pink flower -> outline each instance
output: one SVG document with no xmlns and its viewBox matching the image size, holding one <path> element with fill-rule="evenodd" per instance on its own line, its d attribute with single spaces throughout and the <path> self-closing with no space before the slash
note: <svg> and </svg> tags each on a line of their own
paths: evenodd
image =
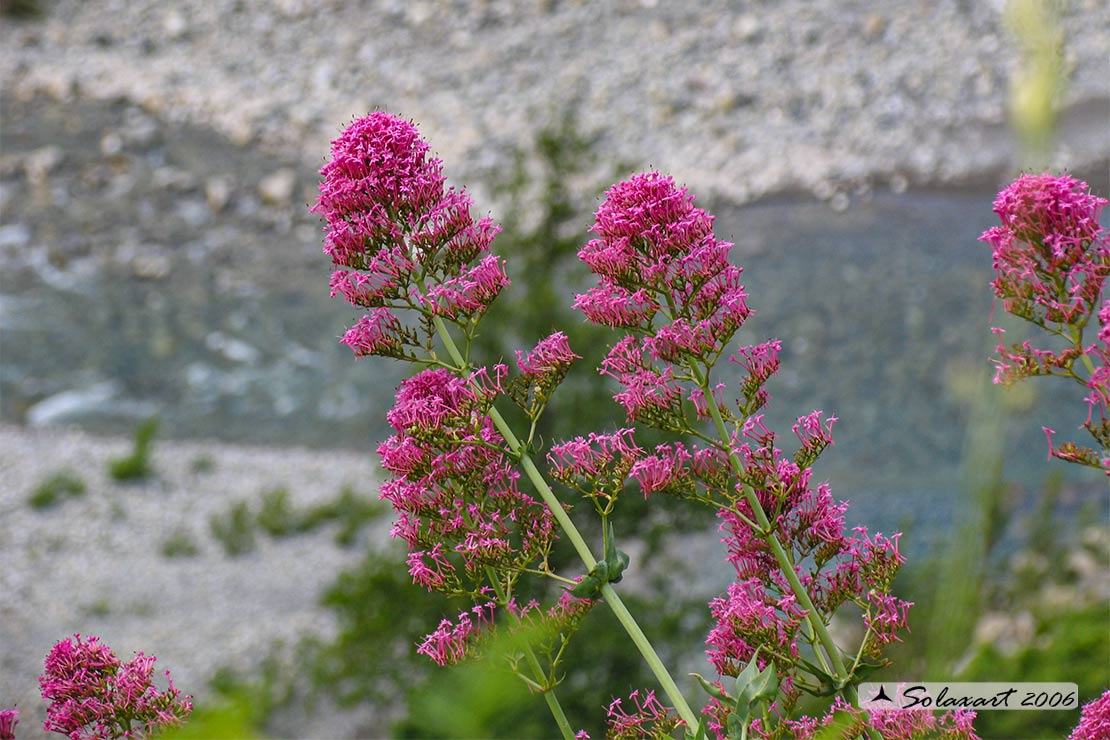
<svg viewBox="0 0 1110 740">
<path fill-rule="evenodd" d="M 1082 709 L 1079 723 L 1069 736 L 1069 740 L 1104 740 L 1110 736 L 1110 691 L 1106 691 L 1098 698 L 1086 704 Z"/>
<path fill-rule="evenodd" d="M 109 738 L 147 736 L 164 727 L 180 724 L 192 710 L 191 697 L 182 698 L 166 671 L 168 689 L 160 692 L 151 681 L 155 657 L 138 652 L 132 661 L 122 665 L 108 646 L 101 644 L 95 635 L 83 642 L 78 634 L 73 640 L 64 640 L 56 644 L 45 660 L 45 672 L 39 679 L 43 699 L 51 702 L 43 729 L 74 737 Z"/>
<path fill-rule="evenodd" d="M 729 585 L 726 597 L 712 600 L 709 605 L 711 613 L 716 622 L 706 641 L 710 647 L 706 652 L 710 661 L 721 675 L 736 675 L 752 658 L 756 648 L 762 645 L 772 645 L 794 656 L 798 655 L 796 633 L 807 612 L 796 605 L 793 595 L 777 595 L 758 578 L 752 577 Z"/>
<path fill-rule="evenodd" d="M 580 356 L 571 351 L 566 334 L 562 332 L 555 332 L 539 342 L 526 357 L 520 350 L 516 352 L 518 366 L 521 372 L 529 376 L 542 376 L 552 373 L 563 371 L 577 359 L 581 359 Z"/>
<path fill-rule="evenodd" d="M 886 644 L 901 640 L 897 635 L 898 631 L 904 629 L 908 630 L 908 610 L 913 604 L 879 592 L 872 591 L 867 595 L 870 607 L 863 620 L 880 644 Z"/>
<path fill-rule="evenodd" d="M 647 291 L 643 289 L 633 291 L 619 286 L 604 283 L 600 286 L 590 289 L 586 294 L 577 295 L 572 307 L 583 312 L 589 321 L 614 328 L 623 327 L 630 328 L 637 327 L 650 322 L 660 307 Z"/>
<path fill-rule="evenodd" d="M 451 278 L 431 287 L 421 301 L 430 313 L 452 319 L 468 318 L 482 313 L 509 283 L 502 259 L 494 255 L 486 255 L 478 264 L 457 277 Z"/>
<path fill-rule="evenodd" d="M 1046 323 L 1072 325 L 1091 314 L 1098 302 L 1102 286 L 1110 271 L 1110 236 L 1101 231 L 1099 216 L 1107 201 L 1089 193 L 1086 184 L 1068 176 L 1023 175 L 1000 193 L 993 206 L 1003 225 L 988 230 L 979 238 L 992 246 L 996 276 L 992 286 L 1008 311 L 1042 326 Z"/>
<path fill-rule="evenodd" d="M 364 316 L 350 329 L 345 333 L 340 342 L 350 347 L 358 357 L 371 355 L 400 356 L 402 352 L 404 331 L 400 322 L 388 308 L 381 307 Z"/>
<path fill-rule="evenodd" d="M 645 453 L 633 440 L 633 429 L 622 429 L 610 434 L 591 433 L 586 437 L 580 437 L 552 445 L 548 454 L 553 478 L 588 495 L 607 497 L 617 494 L 623 489 L 624 481 L 635 464 Z"/>
<path fill-rule="evenodd" d="M 14 727 L 19 723 L 18 716 L 20 711 L 13 709 L 7 709 L 5 710 L 0 710 L 0 740 L 15 740 Z"/>
<path fill-rule="evenodd" d="M 545 404 L 551 395 L 564 379 L 574 361 L 581 358 L 570 349 L 567 337 L 563 332 L 556 332 L 541 340 L 527 355 L 520 351 L 516 352 L 517 363 L 522 374 L 518 382 L 517 389 L 523 389 L 523 394 L 517 393 L 513 398 L 530 414 L 540 405 Z"/>
<path fill-rule="evenodd" d="M 511 458 L 503 451 L 505 442 L 487 414 L 501 383 L 482 373 L 485 382 L 462 379 L 446 369 L 428 369 L 402 382 L 387 418 L 396 433 L 378 447 L 383 466 L 392 476 L 381 487 L 381 498 L 390 501 L 398 516 L 391 534 L 406 541 L 409 548 L 408 565 L 415 584 L 450 594 L 474 593 L 469 584 L 483 580 L 485 566 L 521 568 L 546 555 L 555 537 L 553 517 L 547 507 L 521 491 Z"/>
<path fill-rule="evenodd" d="M 312 211 L 325 220 L 325 251 L 339 268 L 331 278 L 332 296 L 341 295 L 356 306 L 377 309 L 342 338 L 359 355 L 374 354 L 401 357 L 400 346 L 418 344 L 415 339 L 388 310 L 407 308 L 453 320 L 467 320 L 483 312 L 509 282 L 501 259 L 485 254 L 499 228 L 488 218 L 473 219 L 469 195 L 446 186 L 440 159 L 429 156 L 429 148 L 412 123 L 379 111 L 355 120 L 331 145 L 331 159 L 321 170 L 320 196 Z"/>
<path fill-rule="evenodd" d="M 455 664 L 465 658 L 473 640 L 484 630 L 492 627 L 496 606 L 495 602 L 488 602 L 458 614 L 457 623 L 444 618 L 433 633 L 427 635 L 424 641 L 417 649 L 417 653 L 426 655 L 439 665 Z"/>
<path fill-rule="evenodd" d="M 657 446 L 653 455 L 646 456 L 635 463 L 630 471 L 629 476 L 639 482 L 645 498 L 651 493 L 667 489 L 689 480 L 688 464 L 693 458 L 681 443 L 676 443 Z"/>
<path fill-rule="evenodd" d="M 684 722 L 671 714 L 673 710 L 663 705 L 657 700 L 653 691 L 646 691 L 642 696 L 640 690 L 634 690 L 628 698 L 636 707 L 630 713 L 623 708 L 623 699 L 615 698 L 608 707 L 608 721 L 609 727 L 606 737 L 610 740 L 640 740 L 640 738 L 656 738 L 669 737 L 676 728 L 685 726 Z"/>
</svg>

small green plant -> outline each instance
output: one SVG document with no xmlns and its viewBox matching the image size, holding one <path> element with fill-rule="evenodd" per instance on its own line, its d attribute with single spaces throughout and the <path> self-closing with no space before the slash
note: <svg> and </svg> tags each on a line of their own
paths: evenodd
<svg viewBox="0 0 1110 740">
<path fill-rule="evenodd" d="M 347 548 L 354 543 L 359 532 L 364 525 L 382 516 L 387 510 L 375 500 L 359 495 L 352 487 L 344 487 L 337 498 L 325 503 L 311 508 L 303 516 L 298 527 L 299 531 L 309 531 L 323 524 L 334 521 L 339 523 L 340 527 L 335 536 L 336 543 Z"/>
<path fill-rule="evenodd" d="M 282 487 L 278 487 L 267 491 L 263 493 L 261 506 L 256 519 L 258 526 L 273 537 L 282 537 L 292 533 L 297 528 L 296 515 L 290 503 L 288 490 Z"/>
<path fill-rule="evenodd" d="M 225 552 L 229 557 L 235 557 L 251 551 L 255 548 L 255 538 L 252 523 L 251 513 L 245 500 L 234 503 L 225 516 L 213 515 L 210 519 L 210 529 L 213 537 L 222 544 Z"/>
<path fill-rule="evenodd" d="M 193 474 L 207 474 L 212 472 L 215 468 L 215 462 L 213 458 L 206 454 L 201 454 L 194 457 L 190 462 L 190 469 Z"/>
<path fill-rule="evenodd" d="M 138 426 L 134 434 L 134 445 L 131 454 L 125 457 L 113 459 L 109 464 L 109 472 L 112 478 L 117 481 L 135 481 L 148 478 L 153 472 L 150 462 L 150 451 L 152 442 L 159 426 L 159 417 L 152 417 Z"/>
<path fill-rule="evenodd" d="M 165 558 L 193 557 L 199 554 L 199 548 L 187 530 L 179 530 L 164 541 L 161 547 L 161 553 Z"/>
<path fill-rule="evenodd" d="M 28 498 L 28 503 L 33 509 L 40 510 L 50 508 L 60 503 L 63 499 L 83 495 L 86 491 L 86 483 L 71 471 L 63 470 L 53 475 L 38 485 L 32 492 Z"/>
<path fill-rule="evenodd" d="M 0 15 L 8 18 L 20 20 L 26 20 L 39 18 L 44 15 L 44 10 L 42 4 L 39 0 L 0 0 Z"/>
<path fill-rule="evenodd" d="M 111 604 L 105 597 L 101 597 L 83 606 L 83 611 L 86 617 L 103 618 L 111 615 Z"/>
</svg>

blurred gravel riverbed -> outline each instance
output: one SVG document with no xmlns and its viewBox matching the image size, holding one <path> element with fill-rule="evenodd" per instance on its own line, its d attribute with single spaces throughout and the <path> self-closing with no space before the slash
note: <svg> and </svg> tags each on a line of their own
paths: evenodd
<svg viewBox="0 0 1110 740">
<path fill-rule="evenodd" d="M 156 654 L 181 686 L 200 692 L 216 666 L 254 664 L 276 640 L 333 629 L 327 613 L 316 606 L 319 591 L 356 553 L 335 547 L 329 532 L 271 543 L 242 558 L 228 559 L 206 533 L 209 515 L 280 484 L 303 506 L 336 495 L 345 483 L 373 497 L 374 446 L 403 367 L 368 360 L 356 363 L 336 340 L 355 315 L 329 296 L 319 223 L 307 211 L 329 140 L 350 117 L 378 107 L 415 119 L 455 181 L 473 191 L 479 212 L 503 206 L 488 197 L 489 184 L 542 127 L 573 106 L 607 161 L 670 171 L 718 215 L 717 234 L 734 242 L 754 309 L 749 340 L 784 339 L 784 371 L 773 387 L 772 417 L 779 427 L 815 407 L 840 416 L 837 440 L 816 471 L 874 529 L 911 528 L 905 547 L 921 552 L 958 517 L 965 477 L 961 462 L 975 392 L 990 350 L 990 255 L 975 239 L 995 219 L 989 207 L 997 185 L 1016 173 L 1017 147 L 1006 125 L 1005 100 L 1018 53 L 995 2 L 612 2 L 234 2 L 58 2 L 40 20 L 0 23 L 0 591 L 0 708 L 19 702 L 22 737 L 37 737 L 41 723 L 35 680 L 49 645 L 73 631 L 99 634 L 125 658 L 135 649 Z M 1110 193 L 1110 5 L 1092 0 L 1069 3 L 1061 22 L 1068 79 L 1054 164 L 1087 177 L 1098 192 Z M 1010 399 L 1002 425 L 1018 511 L 1048 473 L 1041 424 L 1068 431 L 1083 420 L 1081 394 L 1047 382 Z M 155 412 L 163 421 L 151 483 L 124 487 L 107 479 L 105 463 L 130 445 L 121 435 Z M 33 487 L 65 466 L 88 483 L 87 495 L 41 513 L 25 504 Z M 289 721 L 289 736 L 378 736 L 363 713 Z M 164 559 L 158 552 L 165 537 L 192 530 L 203 551 L 192 559 Z M 1065 507 L 1102 486 L 1065 469 Z M 192 468 L 197 458 L 212 460 L 208 474 Z M 385 540 L 384 523 L 367 537 Z"/>
</svg>

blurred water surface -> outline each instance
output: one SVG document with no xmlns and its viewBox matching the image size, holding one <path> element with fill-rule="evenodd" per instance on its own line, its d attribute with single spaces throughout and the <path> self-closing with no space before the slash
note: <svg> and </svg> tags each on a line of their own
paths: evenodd
<svg viewBox="0 0 1110 740">
<path fill-rule="evenodd" d="M 356 313 L 327 294 L 328 267 L 315 221 L 297 198 L 310 199 L 315 179 L 304 169 L 284 211 L 249 195 L 213 206 L 212 173 L 230 172 L 253 183 L 275 168 L 263 152 L 203 146 L 187 131 L 168 130 L 120 158 L 89 141 L 90 132 L 119 123 L 127 131 L 129 111 L 90 106 L 86 128 L 61 125 L 46 110 L 6 125 L 4 149 L 31 152 L 44 140 L 55 143 L 65 164 L 45 202 L 61 202 L 54 228 L 44 226 L 42 209 L 16 200 L 36 186 L 8 173 L 0 296 L 0 410 L 4 419 L 32 424 L 75 423 L 94 430 L 129 431 L 143 417 L 160 414 L 166 434 L 263 443 L 370 449 L 386 432 L 384 417 L 405 367 L 377 358 L 357 361 L 336 341 Z M 742 342 L 783 339 L 783 370 L 770 386 L 769 421 L 789 438 L 792 419 L 815 408 L 838 416 L 836 443 L 818 465 L 817 475 L 831 479 L 835 495 L 869 504 L 868 523 L 888 529 L 915 520 L 939 531 L 956 518 L 963 489 L 961 466 L 973 388 L 986 386 L 991 338 L 990 251 L 975 240 L 993 221 L 993 188 L 982 186 L 960 190 L 859 193 L 842 213 L 821 202 L 786 196 L 741 208 L 701 203 L 718 214 L 717 235 L 733 241 L 755 314 L 742 333 Z M 1082 389 L 1059 382 L 1037 382 L 1017 391 L 994 389 L 987 415 L 1004 413 L 1006 477 L 1029 487 L 1037 487 L 1048 469 L 1042 424 L 1067 434 L 1086 418 Z M 89 223 L 66 222 L 113 187 L 124 189 L 112 218 L 97 225 L 92 239 L 66 258 L 66 244 Z M 155 228 L 148 221 L 168 229 L 154 249 L 136 237 Z M 167 168 L 192 176 L 196 183 L 165 186 Z M 103 166 L 114 167 L 104 186 L 89 183 Z M 97 245 L 115 245 L 110 259 L 98 254 Z"/>
</svg>

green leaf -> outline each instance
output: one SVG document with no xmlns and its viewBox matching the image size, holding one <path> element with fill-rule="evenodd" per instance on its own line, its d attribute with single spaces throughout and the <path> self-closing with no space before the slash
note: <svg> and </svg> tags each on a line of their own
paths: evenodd
<svg viewBox="0 0 1110 740">
<path fill-rule="evenodd" d="M 724 702 L 732 703 L 735 699 L 717 685 L 709 681 L 697 673 L 691 673 L 690 675 L 696 678 L 706 692 L 712 697 Z"/>
<path fill-rule="evenodd" d="M 738 701 L 737 707 L 740 707 L 739 702 L 740 698 L 746 696 L 748 687 L 759 675 L 758 660 L 759 649 L 757 648 L 751 660 L 737 676 L 735 680 L 735 688 L 737 693 Z"/>
<path fill-rule="evenodd" d="M 577 598 L 583 599 L 588 598 L 595 598 L 600 589 L 602 582 L 592 575 L 587 575 L 574 587 L 570 591 L 571 595 Z"/>
<path fill-rule="evenodd" d="M 600 584 L 609 583 L 609 567 L 607 561 L 598 561 L 590 572 L 590 576 L 594 577 Z"/>
<path fill-rule="evenodd" d="M 778 694 L 779 682 L 777 671 L 773 663 L 769 663 L 766 667 L 752 683 L 748 687 L 752 702 L 759 701 L 773 701 Z"/>
<path fill-rule="evenodd" d="M 750 720 L 750 712 L 737 710 L 728 716 L 726 724 L 729 740 L 743 740 L 746 736 L 746 730 Z"/>
</svg>

